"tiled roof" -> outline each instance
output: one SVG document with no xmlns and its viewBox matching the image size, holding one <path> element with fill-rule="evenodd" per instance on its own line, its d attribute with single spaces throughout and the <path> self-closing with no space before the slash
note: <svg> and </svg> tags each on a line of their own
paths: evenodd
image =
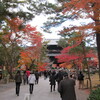
<svg viewBox="0 0 100 100">
<path fill-rule="evenodd" d="M 45 39 L 45 41 L 48 41 L 48 45 L 57 45 L 58 43 L 56 42 L 60 40 L 58 39 Z"/>
</svg>

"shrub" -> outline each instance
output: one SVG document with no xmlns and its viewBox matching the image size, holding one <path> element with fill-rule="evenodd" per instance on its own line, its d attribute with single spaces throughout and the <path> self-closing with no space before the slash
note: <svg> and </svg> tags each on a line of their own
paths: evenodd
<svg viewBox="0 0 100 100">
<path fill-rule="evenodd" d="M 93 90 L 90 94 L 88 99 L 86 100 L 100 100 L 100 88 L 95 89 L 97 90 Z"/>
</svg>

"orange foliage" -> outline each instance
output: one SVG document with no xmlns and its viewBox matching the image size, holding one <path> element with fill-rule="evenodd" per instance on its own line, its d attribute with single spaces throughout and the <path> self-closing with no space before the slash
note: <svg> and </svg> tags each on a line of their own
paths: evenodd
<svg viewBox="0 0 100 100">
<path fill-rule="evenodd" d="M 69 53 L 70 49 L 75 48 L 77 45 L 78 47 L 81 42 L 78 43 L 77 41 L 77 43 L 71 46 L 69 46 L 65 48 L 62 50 L 60 55 L 55 56 L 55 59 L 56 57 L 59 63 L 64 63 L 60 65 L 62 66 L 60 67 L 65 67 L 65 64 L 67 68 L 68 66 L 68 65 L 72 64 L 74 61 L 74 65 L 75 64 L 80 68 L 84 67 L 82 65 L 82 64 L 84 60 L 84 54 L 82 53 L 75 53 L 71 54 Z M 97 57 L 91 49 L 90 51 L 86 53 L 86 58 L 96 58 Z M 92 60 L 92 62 L 96 62 L 94 61 Z"/>
<path fill-rule="evenodd" d="M 94 22 L 93 21 L 94 25 L 93 25 L 95 28 L 95 24 L 96 22 L 96 27 L 98 27 L 97 30 L 99 29 L 99 30 L 100 33 L 100 28 L 99 28 L 100 22 L 100 9 L 99 11 L 100 7 L 100 0 L 72 0 L 68 2 L 64 2 L 64 7 L 65 7 L 63 11 L 62 12 L 64 15 L 67 11 L 71 11 L 72 15 L 76 15 L 75 19 L 78 18 L 91 18 Z M 85 13 L 85 15 L 83 14 L 82 16 L 82 13 Z M 98 22 L 99 24 L 97 24 Z"/>
<path fill-rule="evenodd" d="M 38 69 L 37 67 L 38 71 L 45 71 L 46 69 L 47 63 L 38 63 Z"/>
<path fill-rule="evenodd" d="M 73 65 L 68 63 L 63 63 L 59 65 L 60 67 L 64 68 L 68 68 L 68 69 L 72 68 Z"/>
<path fill-rule="evenodd" d="M 28 37 L 25 37 L 27 40 L 28 41 L 31 43 L 31 46 L 29 46 L 22 51 L 20 55 L 21 59 L 19 61 L 20 66 L 22 64 L 28 65 L 29 66 L 34 63 L 35 64 L 37 65 L 37 63 L 39 60 L 41 55 L 42 41 L 42 37 L 41 32 L 40 34 L 37 30 L 36 32 L 36 28 L 29 25 L 26 25 L 26 26 L 23 30 L 26 34 Z"/>
</svg>

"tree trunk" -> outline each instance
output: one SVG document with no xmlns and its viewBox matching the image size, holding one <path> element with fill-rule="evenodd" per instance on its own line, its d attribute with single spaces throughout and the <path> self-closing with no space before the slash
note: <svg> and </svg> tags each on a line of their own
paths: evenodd
<svg viewBox="0 0 100 100">
<path fill-rule="evenodd" d="M 95 30 L 96 36 L 97 48 L 98 54 L 99 68 L 99 81 L 100 79 L 100 16 L 99 3 L 95 3 L 94 5 L 96 6 L 93 6 L 93 9 L 94 15 L 92 19 L 94 20 L 95 24 Z"/>
<path fill-rule="evenodd" d="M 9 74 L 11 79 L 15 79 L 14 78 L 12 71 L 12 67 L 10 67 L 9 62 L 6 61 L 6 66 L 5 64 L 6 68 L 6 69 Z"/>
<path fill-rule="evenodd" d="M 100 79 L 100 34 L 96 34 L 96 38 L 97 46 L 98 55 L 99 67 L 99 81 Z"/>
</svg>

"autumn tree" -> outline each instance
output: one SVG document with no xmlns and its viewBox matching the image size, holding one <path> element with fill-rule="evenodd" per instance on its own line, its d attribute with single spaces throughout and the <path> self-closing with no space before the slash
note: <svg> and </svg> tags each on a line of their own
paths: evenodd
<svg viewBox="0 0 100 100">
<path fill-rule="evenodd" d="M 59 3 L 58 8 L 56 5 L 55 12 L 55 17 L 52 17 L 50 21 L 49 22 L 49 23 L 44 24 L 48 26 L 46 27 L 45 25 L 45 28 L 49 29 L 49 28 L 60 25 L 66 21 L 68 20 L 72 21 L 75 20 L 79 21 L 81 19 L 87 20 L 83 23 L 79 25 L 81 26 L 74 25 L 70 25 L 69 29 L 72 29 L 72 27 L 78 27 L 83 26 L 87 29 L 84 31 L 89 31 L 87 32 L 92 34 L 93 36 L 93 33 L 95 37 L 96 35 L 97 49 L 98 53 L 99 65 L 99 80 L 100 78 L 100 55 L 99 50 L 100 52 L 99 48 L 100 50 L 100 40 L 99 42 L 100 38 L 99 34 L 100 32 L 100 1 L 98 0 L 86 0 L 88 1 L 84 0 L 58 0 L 58 5 Z M 69 26 L 64 26 L 67 27 Z M 89 23 L 86 23 L 87 22 Z"/>
<path fill-rule="evenodd" d="M 86 47 L 83 41 L 83 39 L 80 41 L 79 42 L 80 37 L 79 39 L 80 35 L 79 37 L 75 37 L 69 38 L 69 42 L 71 40 L 72 43 L 68 44 L 71 45 L 65 48 L 61 51 L 61 55 L 56 56 L 56 57 L 58 60 L 58 62 L 62 63 L 66 63 L 68 65 L 73 64 L 75 69 L 77 69 L 77 68 L 81 70 L 87 68 L 88 70 L 88 76 L 90 83 L 90 89 L 92 89 L 92 84 L 90 76 L 90 69 L 89 68 L 90 66 L 88 62 L 89 62 L 92 60 L 87 60 L 87 58 L 92 59 L 90 58 L 95 58 L 96 56 L 94 52 Z M 93 59 L 92 61 L 95 62 Z M 82 35 L 81 37 L 83 37 Z M 73 39 L 73 43 L 72 41 Z"/>
<path fill-rule="evenodd" d="M 76 0 L 70 0 L 72 1 L 63 3 L 65 7 L 64 9 L 64 13 L 68 11 L 69 9 L 73 10 L 72 13 L 73 14 L 75 15 L 75 18 L 90 18 L 94 21 L 89 25 L 90 27 L 88 27 L 85 25 L 84 25 L 87 29 L 87 31 L 91 26 L 92 32 L 92 33 L 96 33 L 97 48 L 98 52 L 99 66 L 99 79 L 100 77 L 100 55 L 99 50 L 100 52 L 100 45 L 99 47 L 100 42 L 99 44 L 100 36 L 99 37 L 100 30 L 99 26 L 100 22 L 100 1 L 98 0 L 88 0 L 86 1 L 82 0 L 78 0 L 74 1 Z M 83 15 L 81 14 L 84 13 Z"/>
<path fill-rule="evenodd" d="M 91 49 L 91 47 L 89 47 L 89 42 L 92 41 L 90 37 L 94 35 L 94 34 L 90 32 L 89 34 L 87 30 L 86 32 L 88 26 L 88 28 L 92 29 L 91 28 L 91 27 L 87 25 L 87 28 L 86 26 L 77 27 L 65 28 L 63 28 L 65 29 L 60 32 L 62 36 L 64 33 L 65 37 L 66 35 L 68 39 L 68 43 L 70 43 L 70 45 L 74 45 L 74 44 L 79 42 L 80 40 L 80 47 L 79 45 L 76 49 L 76 47 L 69 51 L 71 52 L 68 53 L 75 54 L 75 53 L 78 54 L 83 55 L 83 58 L 82 59 L 80 58 L 82 60 L 81 63 L 84 62 L 84 65 L 83 63 L 84 66 L 80 66 L 84 68 L 85 65 L 85 68 L 89 69 L 88 70 L 88 75 L 90 83 L 90 87 L 92 90 L 92 85 L 90 75 L 90 70 L 89 66 L 90 66 L 87 59 L 87 51 L 88 53 Z M 85 45 L 88 44 L 88 46 Z M 78 62 L 80 62 L 79 60 Z"/>
<path fill-rule="evenodd" d="M 26 25 L 26 23 L 25 22 L 31 20 L 37 15 L 41 14 L 42 12 L 47 13 L 49 13 L 50 9 L 52 5 L 53 4 L 48 3 L 48 2 L 36 1 L 36 2 L 32 0 L 21 0 L 23 1 L 15 0 L 0 0 L 0 30 L 1 30 L 0 33 L 0 45 L 1 43 L 0 47 L 2 48 L 2 53 L 4 54 L 4 58 L 2 55 L 1 53 L 1 55 L 3 59 L 0 60 L 2 63 L 4 65 L 12 67 L 17 66 L 12 64 L 14 63 L 14 62 L 18 63 L 17 62 L 18 59 L 14 60 L 16 59 L 14 59 L 13 63 L 12 63 L 11 59 L 12 59 L 12 61 L 14 56 L 16 58 L 20 58 L 18 57 L 19 55 L 19 51 L 17 51 L 18 50 L 24 47 L 23 46 L 22 44 L 21 46 L 22 40 L 22 38 L 25 42 L 26 41 L 25 38 L 27 34 L 21 35 L 26 32 L 23 30 L 22 30 Z M 10 69 L 9 73 L 13 74 L 12 73 L 12 68 L 6 67 Z M 48 7 L 46 10 L 44 5 L 45 3 Z M 24 20 L 24 22 L 22 21 L 20 19 L 20 21 L 16 18 L 19 18 L 23 20 Z M 51 12 L 53 11 L 51 8 Z M 9 59 L 10 61 L 7 60 Z M 11 63 L 12 65 L 9 64 Z M 20 44 L 20 48 L 19 46 Z M 12 54 L 13 56 L 12 58 Z M 15 51 L 16 49 L 16 52 Z M 4 61 L 6 62 L 3 62 Z"/>
<path fill-rule="evenodd" d="M 36 51 L 33 53 L 37 54 L 38 54 L 38 55 L 34 56 L 37 57 L 40 54 L 36 53 L 39 52 L 39 48 L 41 48 L 41 42 L 40 42 L 42 39 L 40 33 L 35 31 L 36 29 L 36 27 L 32 27 L 29 25 L 24 26 L 26 25 L 23 26 L 25 27 L 22 27 L 23 21 L 18 18 L 13 18 L 15 19 L 6 19 L 7 23 L 7 24 L 4 25 L 6 26 L 2 26 L 1 29 L 0 44 L 2 48 L 2 52 L 3 54 L 2 58 L 4 59 L 2 59 L 4 63 L 3 65 L 7 67 L 6 68 L 11 77 L 14 77 L 12 76 L 13 68 L 14 68 L 18 65 L 19 55 L 22 50 L 23 48 L 24 50 L 24 46 L 28 46 L 26 45 L 30 43 L 33 45 L 34 49 L 37 47 Z M 25 52 L 28 54 L 29 51 Z M 33 48 L 32 49 L 33 51 Z"/>
<path fill-rule="evenodd" d="M 30 26 L 29 27 L 24 29 L 24 32 L 25 30 L 27 34 L 28 33 L 27 35 L 29 36 L 27 37 L 26 38 L 27 41 L 29 44 L 31 44 L 24 48 L 20 54 L 20 58 L 18 62 L 19 62 L 18 68 L 19 67 L 23 66 L 21 65 L 25 65 L 28 67 L 26 68 L 33 69 L 38 69 L 41 64 L 41 66 L 44 65 L 43 59 L 44 60 L 46 56 L 45 49 L 46 51 L 46 45 L 43 41 L 42 36 L 42 34 L 35 29 L 33 28 L 35 27 Z"/>
<path fill-rule="evenodd" d="M 22 21 L 17 18 L 14 19 L 10 20 L 12 19 L 7 19 L 6 21 L 7 23 L 3 26 L 1 27 L 0 38 L 0 47 L 3 49 L 1 49 L 2 51 L 0 52 L 4 55 L 0 57 L 2 57 L 2 59 L 3 63 L 4 61 L 3 66 L 5 66 L 7 70 L 11 77 L 14 77 L 12 76 L 13 66 L 14 68 L 17 64 L 17 62 L 19 58 L 19 52 L 21 49 L 18 44 L 22 43 L 21 42 L 20 38 L 19 40 L 20 36 L 17 34 L 21 32 L 19 29 L 19 27 L 22 23 Z"/>
</svg>

